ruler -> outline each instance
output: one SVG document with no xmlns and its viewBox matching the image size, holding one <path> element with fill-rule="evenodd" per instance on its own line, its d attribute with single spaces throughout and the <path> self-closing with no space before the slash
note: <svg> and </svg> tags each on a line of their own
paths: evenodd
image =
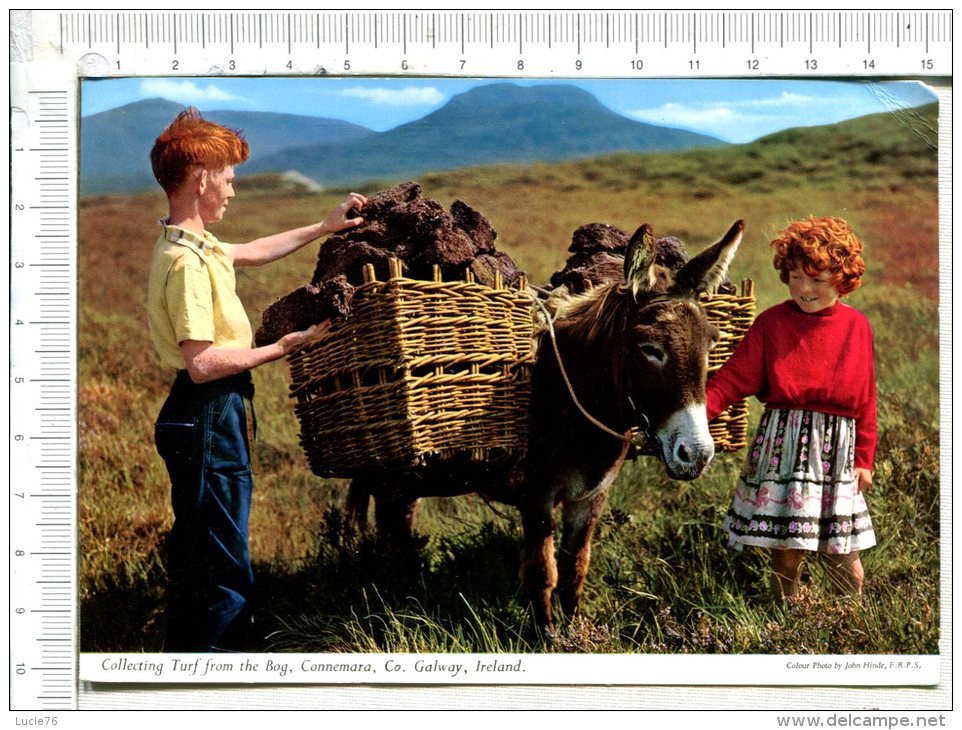
<svg viewBox="0 0 962 730">
<path fill-rule="evenodd" d="M 9 503 L 11 688 L 17 688 L 17 701 L 45 708 L 72 708 L 74 701 L 76 586 L 75 454 L 76 450 L 75 358 L 75 185 L 74 142 L 75 96 L 57 85 L 31 89 L 13 115 L 10 156 L 12 179 L 10 265 L 10 486 Z"/>
<path fill-rule="evenodd" d="M 121 12 L 43 13 L 37 17 L 36 29 L 51 45 L 49 51 L 79 60 L 83 73 L 99 76 L 123 75 L 320 74 L 637 77 L 690 77 L 803 75 L 810 76 L 951 76 L 951 11 L 892 11 L 776 11 L 478 12 L 474 11 L 209 13 L 201 12 Z"/>
<path fill-rule="evenodd" d="M 605 78 L 693 78 L 798 76 L 812 78 L 950 78 L 952 66 L 952 12 L 946 10 L 832 11 L 578 11 L 242 12 L 12 11 L 11 20 L 10 370 L 9 375 L 10 478 L 9 511 L 10 707 L 15 710 L 64 709 L 76 707 L 77 599 L 77 463 L 76 340 L 78 98 L 81 79 L 137 76 L 336 75 Z"/>
</svg>

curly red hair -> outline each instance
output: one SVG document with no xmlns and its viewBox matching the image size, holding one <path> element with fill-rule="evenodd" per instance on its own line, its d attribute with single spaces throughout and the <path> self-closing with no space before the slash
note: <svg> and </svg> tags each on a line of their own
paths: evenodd
<svg viewBox="0 0 962 730">
<path fill-rule="evenodd" d="M 190 107 L 180 113 L 156 140 L 150 155 L 154 175 L 161 187 L 169 194 L 177 190 L 185 180 L 192 167 L 199 166 L 213 170 L 219 170 L 231 165 L 236 165 L 246 161 L 250 154 L 249 144 L 240 133 L 204 119 L 196 108 Z"/>
<path fill-rule="evenodd" d="M 858 289 L 866 267 L 861 255 L 863 246 L 851 227 L 845 220 L 835 217 L 811 218 L 791 223 L 771 244 L 775 252 L 773 265 L 780 273 L 782 283 L 788 283 L 790 270 L 800 267 L 808 276 L 815 276 L 824 271 L 829 270 L 833 277 L 833 284 L 842 297 Z"/>
</svg>

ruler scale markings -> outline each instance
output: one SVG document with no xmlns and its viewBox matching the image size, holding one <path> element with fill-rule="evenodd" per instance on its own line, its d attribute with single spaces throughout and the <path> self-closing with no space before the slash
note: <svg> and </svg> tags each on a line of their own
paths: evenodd
<svg viewBox="0 0 962 730">
<path fill-rule="evenodd" d="M 38 675 L 50 673 L 50 640 L 66 637 L 66 655 L 71 655 L 72 621 L 75 592 L 71 590 L 74 554 L 71 523 L 63 526 L 62 517 L 71 518 L 74 450 L 70 401 L 73 383 L 70 341 L 71 287 L 69 274 L 48 276 L 49 268 L 69 268 L 66 243 L 70 238 L 66 224 L 70 188 L 64 160 L 69 153 L 68 92 L 53 90 L 29 90 L 33 100 L 33 143 L 24 146 L 34 160 L 39 159 L 44 173 L 32 175 L 33 192 L 28 194 L 25 209 L 35 211 L 39 220 L 30 237 L 39 243 L 25 257 L 25 269 L 39 272 L 37 290 L 52 289 L 45 299 L 39 299 L 35 317 L 23 317 L 29 323 L 39 328 L 34 341 L 41 343 L 33 375 L 18 380 L 41 390 L 24 411 L 33 413 L 34 425 L 17 422 L 18 429 L 40 450 L 33 461 L 28 453 L 25 462 L 33 466 L 36 478 L 26 475 L 26 488 L 15 496 L 28 500 L 13 509 L 27 509 L 40 519 L 26 522 L 35 526 L 36 535 L 17 527 L 21 521 L 10 525 L 11 544 L 16 547 L 16 554 L 39 564 L 25 563 L 41 581 L 55 581 L 65 586 L 61 597 L 53 597 L 58 608 L 52 608 L 51 597 L 35 580 L 32 586 L 18 585 L 16 605 L 34 612 L 56 610 L 65 614 L 54 624 L 45 617 L 39 643 L 41 654 L 32 663 L 17 665 L 37 667 Z M 114 44 L 121 33 L 110 15 L 82 24 L 62 22 L 64 41 L 74 38 L 90 47 L 97 43 Z M 53 686 L 47 678 L 22 679 L 18 669 L 17 682 L 26 681 L 31 685 L 25 690 L 34 697 L 52 697 Z M 14 220 L 11 247 L 27 237 L 18 220 Z M 53 339 L 62 340 L 65 348 L 54 356 L 42 352 Z M 53 493 L 64 495 L 56 500 L 63 506 L 54 510 L 41 506 Z M 12 641 L 12 661 L 18 661 L 23 644 Z M 38 410 L 58 408 L 64 416 L 50 420 L 52 415 Z M 11 168 L 15 173 L 22 163 L 16 158 Z M 59 673 L 69 678 L 72 674 L 69 668 Z M 22 614 L 18 607 L 11 617 Z M 63 689 L 72 687 L 64 680 Z M 60 174 L 50 174 L 55 167 Z"/>
</svg>

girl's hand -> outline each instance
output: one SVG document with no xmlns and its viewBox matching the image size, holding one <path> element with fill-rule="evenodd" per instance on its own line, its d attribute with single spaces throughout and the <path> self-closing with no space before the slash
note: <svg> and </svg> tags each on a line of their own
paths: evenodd
<svg viewBox="0 0 962 730">
<path fill-rule="evenodd" d="M 872 474 L 871 470 L 863 468 L 855 468 L 856 482 L 856 489 L 857 493 L 861 493 L 868 492 L 872 486 Z"/>
<path fill-rule="evenodd" d="M 367 198 L 360 194 L 351 192 L 347 197 L 344 202 L 335 208 L 324 223 L 324 226 L 327 233 L 334 233 L 361 225 L 365 220 L 361 217 L 347 217 L 352 210 L 361 210 L 367 202 Z"/>
</svg>

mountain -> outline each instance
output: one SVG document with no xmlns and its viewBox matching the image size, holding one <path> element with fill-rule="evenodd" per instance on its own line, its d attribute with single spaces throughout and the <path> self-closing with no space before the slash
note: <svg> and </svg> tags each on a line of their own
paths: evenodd
<svg viewBox="0 0 962 730">
<path fill-rule="evenodd" d="M 149 154 L 156 138 L 185 106 L 158 98 L 137 102 L 115 109 L 82 118 L 80 128 L 81 152 L 80 166 L 82 195 L 125 192 L 156 188 L 149 161 Z M 231 111 L 204 111 L 203 117 L 233 129 L 240 130 L 251 144 L 253 160 L 278 152 L 286 147 L 315 144 L 319 141 L 354 143 L 376 133 L 366 128 L 339 120 L 275 113 Z"/>
<path fill-rule="evenodd" d="M 504 83 L 481 86 L 452 98 L 444 107 L 418 120 L 363 140 L 361 144 L 336 143 L 289 149 L 263 157 L 247 168 L 247 173 L 295 169 L 327 185 L 347 185 L 374 178 L 399 178 L 471 165 L 543 161 L 553 162 L 620 151 L 642 152 L 669 151 L 725 145 L 721 140 L 695 133 L 633 121 L 606 108 L 590 94 L 572 86 L 550 85 L 527 87 Z"/>
<path fill-rule="evenodd" d="M 721 140 L 695 133 L 633 121 L 606 108 L 590 94 L 570 85 L 548 85 L 529 87 L 501 83 L 482 86 L 454 97 L 444 107 L 418 120 L 381 133 L 339 121 L 300 116 L 254 112 L 204 111 L 204 117 L 244 132 L 252 147 L 252 159 L 239 170 L 241 177 L 257 173 L 296 171 L 324 185 L 357 185 L 372 179 L 408 178 L 425 172 L 446 170 L 469 165 L 543 161 L 552 162 L 620 151 L 642 152 L 679 150 L 725 145 Z M 81 195 L 155 188 L 147 156 L 158 133 L 182 110 L 182 105 L 156 99 L 136 103 L 81 119 Z"/>
</svg>

